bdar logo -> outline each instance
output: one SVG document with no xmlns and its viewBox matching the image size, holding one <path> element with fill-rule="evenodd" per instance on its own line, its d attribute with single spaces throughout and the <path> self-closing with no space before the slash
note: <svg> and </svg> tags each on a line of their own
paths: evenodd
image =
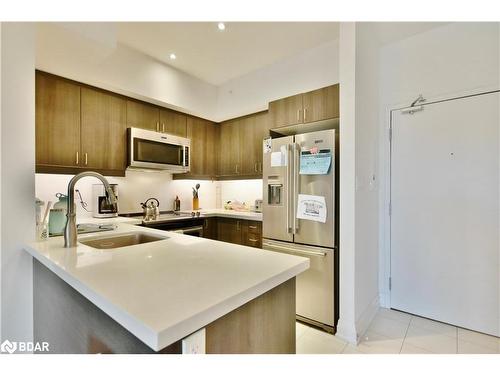
<svg viewBox="0 0 500 375">
<path fill-rule="evenodd" d="M 0 351 L 4 353 L 8 353 L 11 354 L 15 352 L 17 348 L 17 343 L 15 342 L 10 342 L 9 340 L 5 340 L 0 346 Z"/>
</svg>

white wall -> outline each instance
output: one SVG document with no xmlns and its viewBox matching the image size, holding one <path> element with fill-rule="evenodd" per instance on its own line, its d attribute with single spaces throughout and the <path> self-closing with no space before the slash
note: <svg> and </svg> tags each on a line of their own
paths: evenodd
<svg viewBox="0 0 500 375">
<path fill-rule="evenodd" d="M 288 58 L 227 82 L 218 87 L 217 117 L 220 121 L 267 109 L 269 101 L 331 85 L 339 82 L 339 70 L 338 66 L 339 46 L 338 39 L 303 52 L 299 55 Z"/>
<path fill-rule="evenodd" d="M 34 46 L 35 37 L 33 24 L 15 23 L 1 23 L 1 136 L 0 155 L 1 197 L 1 236 L 0 240 L 1 274 L 1 330 L 2 338 L 17 341 L 29 341 L 33 340 L 32 295 L 32 258 L 23 249 L 23 244 L 33 240 L 35 231 L 34 186 L 35 133 Z"/>
<path fill-rule="evenodd" d="M 500 89 L 499 66 L 499 23 L 451 23 L 413 36 L 406 39 L 381 46 L 379 54 L 380 63 L 379 128 L 380 192 L 379 196 L 380 214 L 380 289 L 381 301 L 384 306 L 390 307 L 390 293 L 388 287 L 388 278 L 390 274 L 389 225 L 388 209 L 389 193 L 389 144 L 387 136 L 390 109 L 409 105 L 420 93 L 429 100 L 440 99 L 496 89 Z"/>
<path fill-rule="evenodd" d="M 356 29 L 356 74 L 355 109 L 356 113 L 355 170 L 356 176 L 355 229 L 356 246 L 355 255 L 355 316 L 358 335 L 363 333 L 367 329 L 379 306 L 379 290 L 378 286 L 379 272 L 379 243 L 378 236 L 379 232 L 378 195 L 378 125 L 378 96 L 379 92 L 378 71 L 378 53 L 377 45 L 373 43 L 373 36 L 370 24 L 358 23 Z"/>
<path fill-rule="evenodd" d="M 337 335 L 353 343 L 357 342 L 357 336 L 355 316 L 355 239 L 355 198 L 356 124 L 355 98 L 356 88 L 356 25 L 352 23 L 340 23 L 339 54 L 340 102 L 340 116 L 342 120 L 340 124 L 340 231 L 339 300 L 339 319 L 337 331 Z"/>
<path fill-rule="evenodd" d="M 38 69 L 139 99 L 176 109 L 208 119 L 215 120 L 217 90 L 215 86 L 188 75 L 174 68 L 116 42 L 115 30 L 112 26 L 96 28 L 95 23 L 59 24 L 46 24 L 37 25 L 36 65 Z"/>
<path fill-rule="evenodd" d="M 2 45 L 2 24 L 0 21 L 0 166 L 2 162 L 1 152 L 2 148 L 2 138 L 1 134 L 2 124 L 2 115 L 1 117 L 2 109 L 2 73 L 1 75 L 2 69 L 2 61 L 1 57 Z M 0 249 L 0 342 L 2 339 L 2 323 L 1 325 L 2 319 L 2 266 L 1 247 Z M 0 198 L 0 243 L 1 245 L 2 231 L 2 220 L 1 216 L 2 208 L 2 202 Z M 1 199 L 2 187 L 2 177 L 0 172 L 0 197 Z"/>
</svg>

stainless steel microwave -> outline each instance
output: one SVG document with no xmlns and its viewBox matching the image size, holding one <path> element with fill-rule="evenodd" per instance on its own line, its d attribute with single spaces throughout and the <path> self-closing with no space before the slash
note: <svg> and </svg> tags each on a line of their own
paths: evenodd
<svg viewBox="0 0 500 375">
<path fill-rule="evenodd" d="M 127 128 L 128 152 L 128 168 L 137 169 L 149 169 L 164 170 L 173 173 L 186 173 L 190 171 L 190 139 L 173 135 L 147 130 L 136 128 Z"/>
</svg>

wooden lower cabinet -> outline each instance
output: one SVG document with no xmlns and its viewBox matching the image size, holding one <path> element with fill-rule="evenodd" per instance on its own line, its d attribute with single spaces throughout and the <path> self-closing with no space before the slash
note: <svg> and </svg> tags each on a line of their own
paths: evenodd
<svg viewBox="0 0 500 375">
<path fill-rule="evenodd" d="M 204 220 L 203 231 L 203 237 L 208 239 L 217 240 L 217 232 L 218 234 L 217 227 L 217 218 L 213 217 L 211 218 L 207 218 Z"/>
<path fill-rule="evenodd" d="M 259 248 L 262 248 L 262 223 L 258 221 L 253 221 L 221 217 L 206 218 L 204 225 L 204 237 L 215 240 L 236 244 Z"/>
<path fill-rule="evenodd" d="M 262 223 L 257 221 L 246 221 L 243 226 L 242 237 L 242 244 L 251 247 L 262 248 Z"/>
<path fill-rule="evenodd" d="M 242 244 L 242 220 L 233 219 L 229 218 L 218 218 L 217 223 L 217 240 L 230 243 L 237 244 Z"/>
</svg>

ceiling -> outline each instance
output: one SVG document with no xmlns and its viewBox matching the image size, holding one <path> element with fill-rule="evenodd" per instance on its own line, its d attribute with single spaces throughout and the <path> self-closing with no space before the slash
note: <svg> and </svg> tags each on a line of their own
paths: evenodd
<svg viewBox="0 0 500 375">
<path fill-rule="evenodd" d="M 224 31 L 220 31 L 215 22 L 126 22 L 117 24 L 117 41 L 211 84 L 219 85 L 233 78 L 241 76 L 265 66 L 338 38 L 339 32 L 339 24 L 335 22 L 228 22 Z M 172 52 L 176 55 L 175 61 L 168 58 Z"/>
</svg>

